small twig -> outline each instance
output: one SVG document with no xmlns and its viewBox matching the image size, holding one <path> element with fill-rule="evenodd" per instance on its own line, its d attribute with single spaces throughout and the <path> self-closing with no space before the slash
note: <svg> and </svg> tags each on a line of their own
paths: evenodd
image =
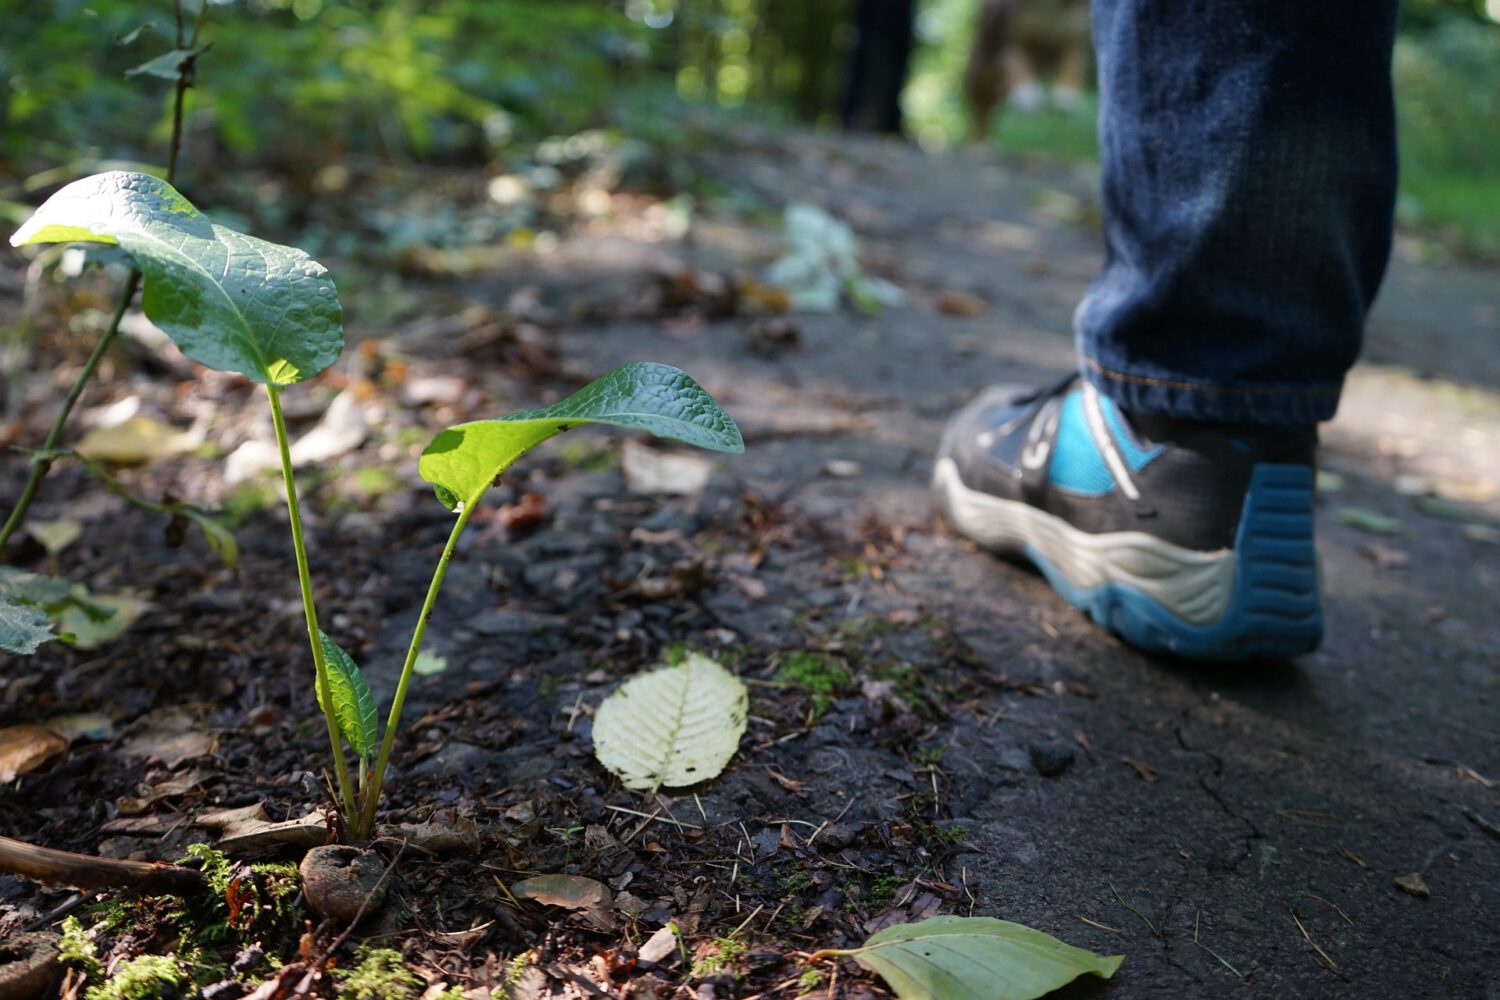
<svg viewBox="0 0 1500 1000">
<path fill-rule="evenodd" d="M 1193 943 L 1202 950 L 1214 958 L 1232 974 L 1242 980 L 1246 977 L 1220 955 L 1199 941 L 1199 924 L 1201 917 L 1201 909 L 1195 916 Z"/>
<path fill-rule="evenodd" d="M 1302 936 L 1314 950 L 1319 959 L 1319 963 L 1331 972 L 1338 974 L 1338 965 L 1310 936 L 1305 927 L 1300 920 L 1295 908 L 1291 908 L 1289 912 Z"/>
<path fill-rule="evenodd" d="M 1077 918 L 1082 922 L 1098 929 L 1124 937 L 1123 929 L 1115 928 L 1081 915 Z"/>
<path fill-rule="evenodd" d="M 1145 922 L 1154 937 L 1161 938 L 1161 934 L 1149 918 L 1141 911 L 1132 906 L 1123 899 L 1114 886 L 1112 882 L 1106 883 L 1117 901 L 1128 910 L 1133 913 Z"/>
<path fill-rule="evenodd" d="M 732 938 L 739 934 L 764 908 L 764 904 L 759 904 L 754 911 L 731 932 L 728 937 Z"/>
<path fill-rule="evenodd" d="M 0 868 L 42 882 L 66 884 L 80 889 L 131 888 L 153 895 L 170 895 L 191 899 L 207 887 L 202 873 L 190 868 L 164 863 L 149 863 L 102 858 L 36 846 L 0 836 Z"/>
<path fill-rule="evenodd" d="M 647 820 L 666 823 L 683 829 L 696 830 L 703 830 L 702 826 L 680 822 L 670 817 L 664 818 L 658 814 L 649 814 L 625 807 L 612 805 L 605 805 L 606 810 L 637 816 Z"/>
<path fill-rule="evenodd" d="M 1308 892 L 1307 896 L 1327 906 L 1332 909 L 1351 926 L 1355 926 L 1352 920 L 1339 906 L 1328 900 L 1314 893 Z"/>
</svg>

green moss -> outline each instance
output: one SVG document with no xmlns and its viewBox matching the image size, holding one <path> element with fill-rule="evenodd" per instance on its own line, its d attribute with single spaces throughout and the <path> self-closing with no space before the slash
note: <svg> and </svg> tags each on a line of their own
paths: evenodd
<svg viewBox="0 0 1500 1000">
<path fill-rule="evenodd" d="M 176 957 L 163 955 L 142 955 L 120 964 L 111 978 L 101 985 L 89 987 L 85 992 L 85 1000 L 174 1000 L 189 983 L 189 977 Z"/>
<path fill-rule="evenodd" d="M 803 870 L 793 870 L 783 873 L 777 880 L 779 885 L 784 892 L 794 894 L 799 894 L 814 886 L 813 878 Z"/>
<path fill-rule="evenodd" d="M 359 964 L 351 970 L 337 974 L 339 985 L 337 995 L 340 1000 L 406 1000 L 419 995 L 424 985 L 422 980 L 408 969 L 400 952 L 393 949 L 363 946 L 355 953 Z"/>
<path fill-rule="evenodd" d="M 897 890 L 909 880 L 905 876 L 893 873 L 877 877 L 870 884 L 866 894 L 866 899 L 870 907 L 874 909 L 884 908 L 894 902 Z"/>
<path fill-rule="evenodd" d="M 691 978 L 702 978 L 728 972 L 734 973 L 737 965 L 746 954 L 748 949 L 746 944 L 732 937 L 722 937 L 714 940 L 708 948 L 693 962 L 690 974 Z"/>
<path fill-rule="evenodd" d="M 794 651 L 782 657 L 775 677 L 780 683 L 802 690 L 810 696 L 815 717 L 822 715 L 840 693 L 846 690 L 850 684 L 850 678 L 846 669 L 838 658 L 830 654 L 811 651 Z"/>
<path fill-rule="evenodd" d="M 78 917 L 68 916 L 62 923 L 59 947 L 59 958 L 63 963 L 75 966 L 92 978 L 97 977 L 102 969 L 97 958 L 97 947 Z"/>
</svg>

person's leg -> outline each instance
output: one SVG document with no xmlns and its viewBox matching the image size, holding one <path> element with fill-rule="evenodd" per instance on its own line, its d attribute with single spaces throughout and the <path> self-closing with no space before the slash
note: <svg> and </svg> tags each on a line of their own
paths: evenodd
<svg viewBox="0 0 1500 1000">
<path fill-rule="evenodd" d="M 1390 67 L 1396 0 L 1096 0 L 1093 10 L 1100 97 L 1100 135 L 1107 262 L 1077 312 L 1076 327 L 1084 376 L 1126 410 L 1187 419 L 1281 425 L 1312 423 L 1332 418 L 1344 377 L 1358 353 L 1364 319 L 1380 282 L 1389 251 L 1396 176 L 1395 132 Z"/>
<path fill-rule="evenodd" d="M 1082 375 L 1041 391 L 993 388 L 950 420 L 934 471 L 935 501 L 957 530 L 991 548 L 1022 551 L 1068 601 L 1134 645 L 1206 660 L 1293 656 L 1317 647 L 1323 631 L 1312 523 L 1316 422 L 1332 415 L 1389 251 L 1394 179 L 1394 141 L 1389 73 L 1394 1 L 1305 4 L 1291 0 L 1096 0 L 1108 262 L 1077 313 Z"/>
</svg>

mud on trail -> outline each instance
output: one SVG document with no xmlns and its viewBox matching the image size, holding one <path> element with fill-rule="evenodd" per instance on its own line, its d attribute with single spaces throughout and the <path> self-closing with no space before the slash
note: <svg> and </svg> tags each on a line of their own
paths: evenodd
<svg viewBox="0 0 1500 1000">
<path fill-rule="evenodd" d="M 748 452 L 707 466 L 706 484 L 682 496 L 629 488 L 650 459 L 602 433 L 569 433 L 510 470 L 459 550 L 426 647 L 445 664 L 414 684 L 387 789 L 385 858 L 406 838 L 375 941 L 401 951 L 414 976 L 481 996 L 504 985 L 516 996 L 885 996 L 884 985 L 849 962 L 809 978 L 795 953 L 856 945 L 883 926 L 943 913 L 1002 916 L 1126 961 L 1112 981 L 1081 980 L 1058 996 L 1490 997 L 1500 878 L 1500 533 L 1500 370 L 1494 272 L 1397 259 L 1339 418 L 1325 430 L 1319 520 L 1329 634 L 1323 651 L 1295 662 L 1213 669 L 1137 654 L 1078 618 L 1031 569 L 981 553 L 932 521 L 925 483 L 944 418 L 985 383 L 1049 379 L 1071 368 L 1070 311 L 1099 261 L 1092 177 L 1054 165 L 827 139 L 729 135 L 691 158 L 695 176 L 740 196 L 704 202 L 685 232 L 661 226 L 662 197 L 614 191 L 612 212 L 570 225 L 545 249 L 406 255 L 398 273 L 343 286 L 351 346 L 337 367 L 304 391 L 296 431 L 341 430 L 303 487 L 324 626 L 364 664 L 378 697 L 387 697 L 450 517 L 416 475 L 415 454 L 441 426 L 552 400 L 623 361 L 660 359 L 690 371 L 740 422 Z M 119 472 L 138 492 L 225 504 L 239 523 L 240 568 L 224 569 L 195 538 L 168 547 L 160 521 L 114 501 L 75 468 L 58 466 L 32 516 L 82 521 L 83 536 L 51 557 L 33 540 L 8 559 L 147 603 L 125 637 L 90 652 L 53 645 L 0 673 L 0 727 L 97 712 L 93 730 L 10 782 L 0 800 L 0 835 L 110 857 L 180 859 L 190 843 L 215 840 L 204 814 L 262 806 L 267 820 L 301 818 L 326 801 L 327 738 L 315 716 L 291 554 L 275 487 L 252 470 L 231 485 L 224 458 L 270 435 L 250 386 L 201 372 L 146 336 L 130 340 L 86 402 L 98 420 L 114 404 L 202 434 L 197 450 Z M 591 712 L 620 681 L 686 648 L 715 656 L 751 685 L 751 720 L 739 753 L 722 776 L 682 795 L 628 793 L 591 756 Z M 775 209 L 797 199 L 821 205 L 861 234 L 864 268 L 904 289 L 907 304 L 875 313 L 780 314 L 753 276 L 781 249 Z M 37 441 L 80 355 L 59 303 L 37 315 L 39 372 L 9 442 Z M 602 914 L 515 903 L 507 887 L 539 872 L 584 875 L 609 887 Z M 1 876 L 0 934 L 55 925 L 79 895 Z M 146 919 L 111 941 L 120 957 L 175 948 L 169 923 Z M 256 957 L 264 976 L 299 958 L 296 919 Z M 650 962 L 638 950 L 670 921 L 681 946 Z M 24 460 L 9 456 L 3 490 L 19 489 Z M 299 848 L 270 845 L 254 856 L 295 861 Z M 108 299 L 105 284 L 66 293 Z M 478 181 L 450 178 L 457 199 Z M 312 928 L 316 948 L 338 930 Z"/>
</svg>

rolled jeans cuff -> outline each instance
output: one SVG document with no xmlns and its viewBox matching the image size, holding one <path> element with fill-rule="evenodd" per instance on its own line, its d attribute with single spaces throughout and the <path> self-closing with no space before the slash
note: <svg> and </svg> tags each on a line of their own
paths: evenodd
<svg viewBox="0 0 1500 1000">
<path fill-rule="evenodd" d="M 1226 423 L 1243 423 L 1270 426 L 1304 426 L 1332 419 L 1337 409 L 1343 383 L 1237 386 L 1197 382 L 1187 379 L 1123 372 L 1107 368 L 1085 353 L 1081 360 L 1081 374 L 1100 392 L 1127 411 L 1162 415 L 1184 420 Z"/>
</svg>

